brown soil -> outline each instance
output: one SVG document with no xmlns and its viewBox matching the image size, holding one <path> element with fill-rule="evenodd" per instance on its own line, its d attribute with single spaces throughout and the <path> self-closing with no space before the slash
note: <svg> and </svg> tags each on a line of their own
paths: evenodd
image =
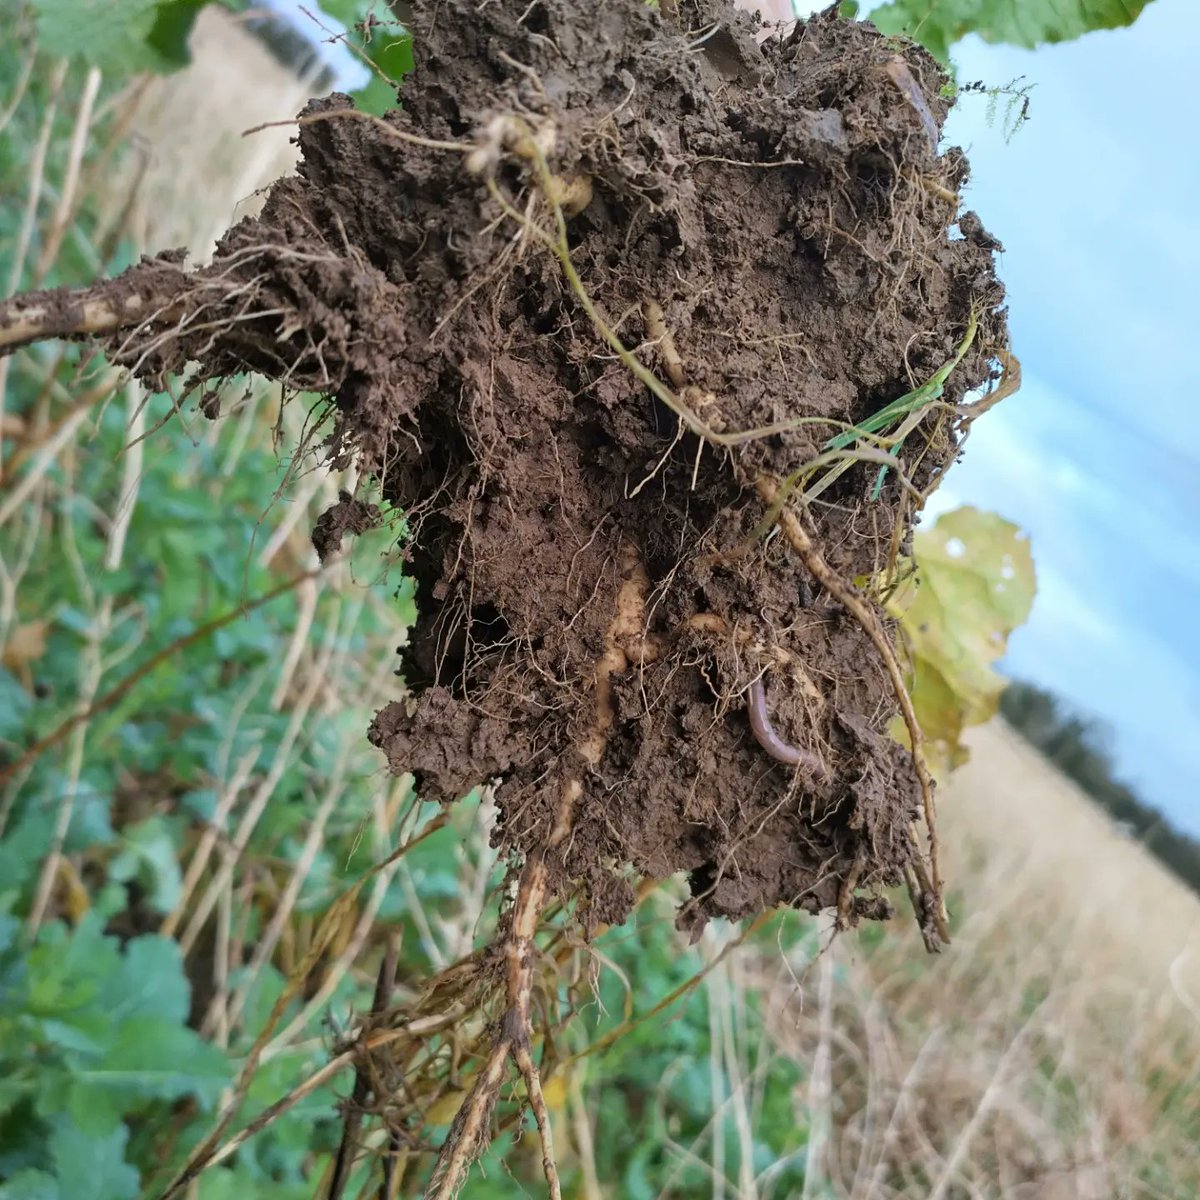
<svg viewBox="0 0 1200 1200">
<path fill-rule="evenodd" d="M 954 198 L 968 171 L 959 151 L 937 157 L 930 136 L 945 117 L 941 71 L 926 54 L 828 12 L 760 45 L 754 20 L 712 0 L 682 3 L 677 24 L 639 0 L 580 6 L 571 0 L 442 0 L 417 22 L 418 65 L 387 125 L 419 138 L 478 146 L 475 154 L 400 140 L 378 124 L 338 114 L 351 102 L 336 95 L 307 109 L 299 175 L 276 184 L 261 215 L 230 230 L 211 269 L 186 276 L 168 259 L 133 268 L 91 311 L 80 297 L 26 300 L 26 321 L 61 331 L 139 326 L 108 339 L 108 351 L 153 384 L 190 363 L 189 387 L 200 394 L 247 368 L 333 398 L 332 460 L 356 459 L 409 521 L 408 563 L 420 613 L 402 664 L 413 698 L 379 712 L 369 733 L 396 772 L 413 771 L 424 797 L 445 802 L 494 780 L 504 849 L 545 855 L 553 887 L 579 892 L 587 922 L 622 920 L 632 901 L 630 876 L 688 872 L 693 895 L 679 920 L 693 930 L 714 914 L 736 918 L 781 903 L 882 918 L 881 888 L 899 882 L 921 852 L 911 831 L 921 803 L 911 757 L 885 733 L 898 701 L 875 644 L 780 530 L 752 540 L 764 517 L 763 486 L 816 456 L 836 426 L 807 423 L 731 445 L 695 433 L 700 424 L 725 435 L 803 417 L 855 423 L 926 378 L 953 354 L 974 308 L 981 332 L 945 390 L 950 405 L 987 380 L 1007 337 L 989 237 L 972 217 L 953 236 Z M 914 508 L 891 471 L 878 501 L 869 498 L 879 467 L 857 463 L 805 510 L 804 527 L 825 562 L 844 581 L 873 575 L 908 532 Z M 622 362 L 532 226 L 554 233 L 544 180 L 521 129 L 540 146 L 567 213 L 571 261 L 598 313 L 692 414 L 691 429 Z M 956 416 L 940 410 L 910 435 L 899 458 L 916 489 L 928 489 L 957 455 Z M 773 728 L 804 756 L 795 769 L 768 756 L 752 735 L 745 697 L 761 676 Z M 317 532 L 323 554 L 376 514 L 346 497 Z"/>
</svg>

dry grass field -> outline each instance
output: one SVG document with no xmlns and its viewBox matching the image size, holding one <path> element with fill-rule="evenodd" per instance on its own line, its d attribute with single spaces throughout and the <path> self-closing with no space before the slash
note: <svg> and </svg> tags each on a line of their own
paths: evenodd
<svg viewBox="0 0 1200 1200">
<path fill-rule="evenodd" d="M 297 154 L 290 142 L 295 130 L 277 126 L 244 137 L 250 127 L 293 117 L 315 89 L 285 68 L 230 13 L 208 6 L 198 16 L 191 43 L 193 62 L 176 75 L 149 79 L 132 90 L 127 111 L 133 153 L 113 195 L 128 196 L 130 183 L 136 184 L 134 205 L 127 222 L 132 235 L 149 250 L 186 245 L 194 261 L 207 261 L 216 240 L 233 219 L 256 212 L 260 204 L 259 190 L 293 167 Z"/>
<path fill-rule="evenodd" d="M 824 1133 L 814 1153 L 836 1197 L 1006 1197 L 1012 1200 L 1105 1200 L 1109 1197 L 1200 1195 L 1200 900 L 1113 827 L 1092 803 L 1001 723 L 974 730 L 971 761 L 944 791 L 941 808 L 946 859 L 954 882 L 955 943 L 939 961 L 923 959 L 917 938 L 904 928 L 838 943 L 810 969 L 802 990 L 776 965 L 776 1031 L 783 1044 L 814 1063 L 808 1115 Z"/>
</svg>

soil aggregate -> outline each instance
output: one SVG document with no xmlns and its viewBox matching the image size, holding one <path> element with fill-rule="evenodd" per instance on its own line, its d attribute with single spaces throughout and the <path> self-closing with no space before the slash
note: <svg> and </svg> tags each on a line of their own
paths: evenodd
<svg viewBox="0 0 1200 1200">
<path fill-rule="evenodd" d="M 910 433 L 897 459 L 913 489 L 931 489 L 960 451 L 953 405 L 995 376 L 995 348 L 1008 345 L 992 236 L 953 203 L 969 172 L 961 151 L 937 152 L 946 78 L 931 56 L 828 10 L 780 36 L 723 3 L 682 0 L 675 20 L 642 1 L 441 0 L 414 15 L 416 65 L 385 125 L 423 143 L 395 138 L 333 94 L 304 111 L 299 173 L 275 184 L 261 214 L 230 229 L 210 266 L 189 274 L 170 256 L 131 268 L 108 299 L 141 322 L 107 334 L 106 350 L 154 387 L 182 369 L 196 395 L 250 369 L 324 398 L 320 450 L 332 464 L 354 463 L 406 517 L 405 569 L 415 579 L 418 616 L 400 664 L 411 694 L 377 713 L 368 734 L 395 772 L 412 772 L 422 797 L 450 804 L 481 783 L 494 784 L 498 844 L 515 857 L 545 853 L 554 889 L 578 897 L 585 924 L 621 922 L 632 906 L 636 879 L 686 873 L 691 891 L 678 922 L 695 934 L 712 916 L 739 918 L 781 904 L 877 920 L 891 913 L 884 893 L 922 853 L 913 831 L 922 802 L 909 752 L 887 735 L 897 697 L 866 630 L 816 578 L 778 527 L 764 534 L 760 479 L 780 480 L 820 454 L 837 425 L 857 423 L 931 375 L 953 355 L 974 311 L 980 332 L 946 384 L 943 404 Z M 828 566 L 846 581 L 872 578 L 910 534 L 915 506 L 894 470 L 873 499 L 878 464 L 857 462 L 803 508 L 802 520 Z M 605 341 L 559 261 L 530 229 L 555 230 L 544 189 L 512 129 L 529 129 L 558 184 L 573 266 L 587 296 L 627 348 L 713 430 L 726 434 L 809 418 L 780 431 L 721 446 L 687 429 Z M 345 494 L 312 534 L 322 558 L 380 517 L 376 506 Z M 795 767 L 775 760 L 754 736 L 746 703 L 757 679 L 777 737 L 804 753 Z M 80 327 L 79 297 L 61 299 L 63 330 Z M 561 799 L 577 791 L 567 830 Z"/>
</svg>

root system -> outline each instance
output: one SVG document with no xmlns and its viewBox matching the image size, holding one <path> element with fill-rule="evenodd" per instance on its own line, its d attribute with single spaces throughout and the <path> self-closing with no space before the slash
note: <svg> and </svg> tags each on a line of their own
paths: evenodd
<svg viewBox="0 0 1200 1200">
<path fill-rule="evenodd" d="M 249 369 L 323 397 L 320 450 L 335 464 L 354 460 L 407 522 L 406 556 L 420 614 L 401 661 L 411 698 L 378 712 L 369 734 L 396 772 L 413 772 L 424 797 L 446 803 L 494 780 L 500 844 L 526 871 L 523 899 L 574 895 L 585 926 L 624 919 L 638 878 L 687 873 L 691 893 L 678 921 L 693 932 L 714 916 L 738 918 L 781 904 L 837 911 L 843 923 L 889 915 L 884 888 L 907 881 L 931 945 L 941 925 L 938 868 L 917 822 L 932 817 L 932 791 L 886 620 L 870 589 L 903 547 L 921 503 L 959 451 L 967 392 L 994 378 L 1008 342 L 990 235 L 956 204 L 968 167 L 958 150 L 938 155 L 944 75 L 927 54 L 829 12 L 767 37 L 752 18 L 709 0 L 682 0 L 674 20 L 642 1 L 444 0 L 417 17 L 418 66 L 386 119 L 365 117 L 340 95 L 312 103 L 299 120 L 300 173 L 276 183 L 261 215 L 229 230 L 211 267 L 188 273 L 177 256 L 159 256 L 86 293 L 39 293 L 0 306 L 0 344 L 87 333 L 153 388 L 178 375 L 210 416 L 219 383 Z M 930 378 L 961 352 L 941 391 L 889 431 L 830 441 Z M 363 498 L 344 497 L 315 533 L 322 555 L 379 515 Z M 517 998 L 537 918 L 517 905 L 505 954 Z M 501 1055 L 529 1056 L 517 1026 L 505 1032 Z M 887 735 L 899 713 L 916 755 Z"/>
</svg>

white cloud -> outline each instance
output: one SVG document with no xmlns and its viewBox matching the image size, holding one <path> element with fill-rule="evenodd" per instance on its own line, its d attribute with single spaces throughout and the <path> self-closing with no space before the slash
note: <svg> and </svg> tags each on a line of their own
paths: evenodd
<svg viewBox="0 0 1200 1200">
<path fill-rule="evenodd" d="M 1063 386 L 1071 378 L 1094 402 L 1138 423 L 1146 436 L 1168 447 L 1194 405 L 1182 366 L 1193 336 L 1194 282 L 1200 263 L 1200 247 L 1193 235 L 1195 198 L 1200 192 L 1200 163 L 1192 152 L 1196 110 L 1192 71 L 1179 51 L 1196 19 L 1188 0 L 1156 0 L 1130 29 L 1029 52 L 969 39 L 956 50 L 962 78 L 1002 84 L 1018 74 L 1034 84 L 1030 120 L 1007 145 L 1000 128 L 988 128 L 984 101 L 967 97 L 952 116 L 947 136 L 968 146 L 974 172 L 967 199 L 1007 247 L 1002 270 L 1010 289 L 1015 350 L 1042 358 L 1037 369 Z M 1174 448 L 1200 466 L 1200 450 L 1191 445 Z"/>
</svg>

